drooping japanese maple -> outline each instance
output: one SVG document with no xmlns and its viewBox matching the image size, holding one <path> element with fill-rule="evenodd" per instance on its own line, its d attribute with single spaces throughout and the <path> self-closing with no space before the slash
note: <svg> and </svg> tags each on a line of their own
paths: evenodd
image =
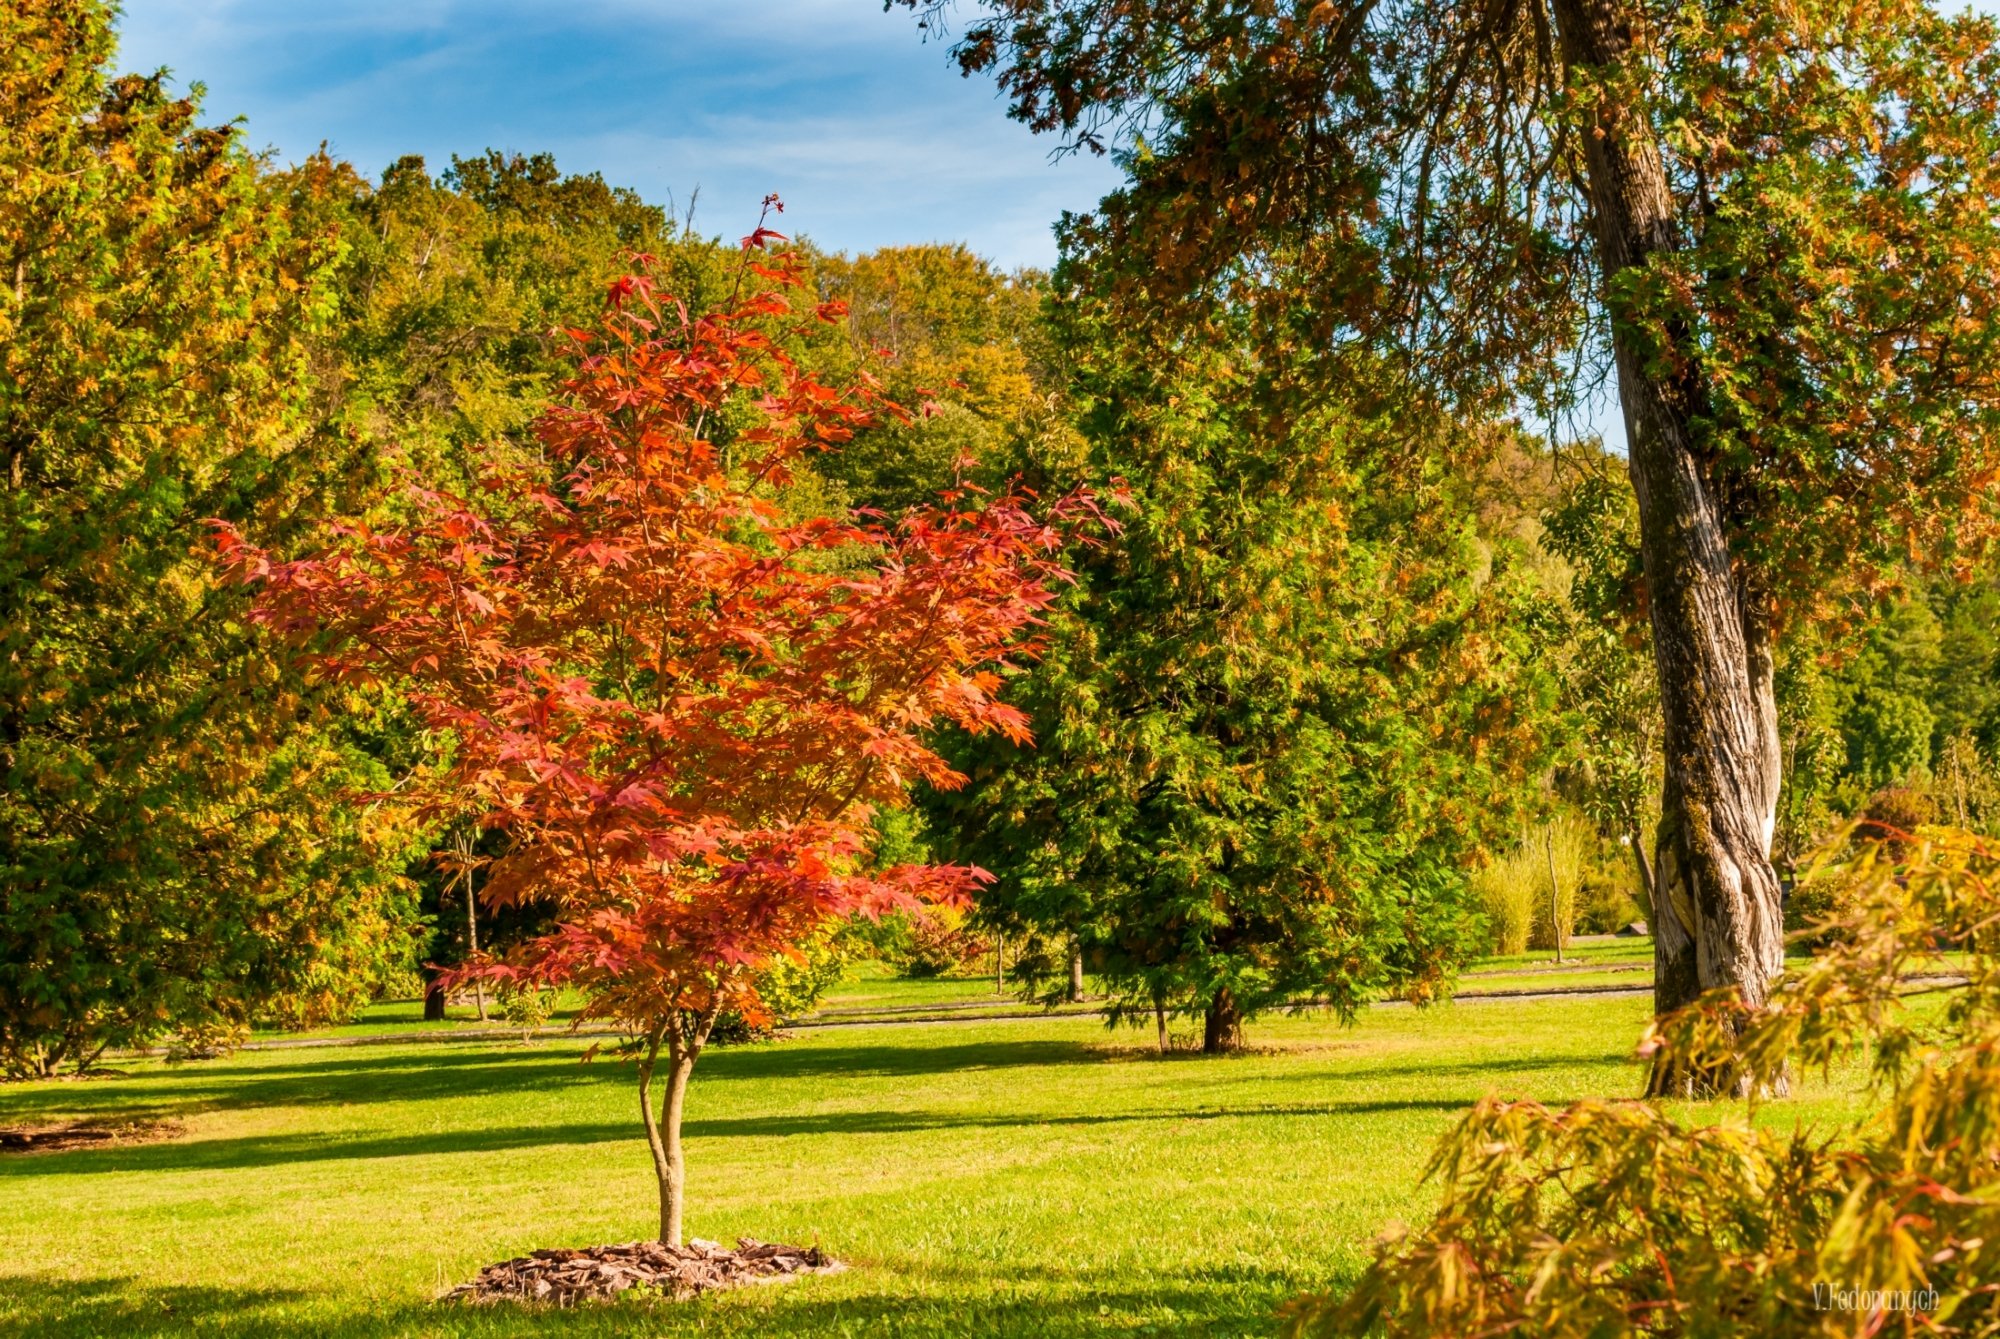
<svg viewBox="0 0 2000 1339">
<path fill-rule="evenodd" d="M 509 841 L 484 872 L 489 903 L 545 898 L 559 908 L 558 927 L 486 974 L 579 986 L 590 1000 L 580 1017 L 618 1021 L 636 1038 L 642 1111 L 659 1183 L 662 1241 L 681 1239 L 684 1176 L 679 1127 L 688 1077 L 719 1013 L 761 1014 L 756 973 L 845 915 L 962 896 L 981 873 L 969 867 L 874 867 L 871 813 L 904 803 L 911 785 L 960 782 L 922 736 L 934 721 L 1025 738 L 1025 718 L 994 697 L 1004 657 L 1032 649 L 1033 629 L 1060 579 L 1061 527 L 1090 504 L 1078 498 L 1035 518 L 1022 497 L 954 496 L 897 520 L 788 516 L 783 490 L 802 457 L 835 446 L 886 406 L 865 383 L 835 389 L 806 374 L 782 351 L 802 268 L 763 249 L 778 236 L 762 227 L 745 241 L 743 283 L 728 309 L 700 316 L 658 294 L 644 271 L 616 283 L 601 329 L 580 333 L 580 371 L 537 426 L 546 468 L 495 470 L 476 500 L 413 487 L 414 519 L 398 530 L 350 529 L 336 548 L 301 561 L 277 562 L 222 531 L 226 559 L 261 588 L 258 615 L 332 675 L 393 678 L 451 750 L 421 784 L 427 806 L 475 813 Z M 669 1067 L 658 1110 L 650 1090 L 663 1048 Z M 840 320 L 840 307 L 810 308 L 806 323 Z"/>
</svg>

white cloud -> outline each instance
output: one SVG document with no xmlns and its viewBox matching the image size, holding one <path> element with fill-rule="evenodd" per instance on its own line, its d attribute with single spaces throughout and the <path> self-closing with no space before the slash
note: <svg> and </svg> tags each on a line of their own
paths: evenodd
<svg viewBox="0 0 2000 1339">
<path fill-rule="evenodd" d="M 135 69 L 169 65 L 181 81 L 207 83 L 212 116 L 248 115 L 251 140 L 297 158 L 324 140 L 371 172 L 409 151 L 434 162 L 484 149 L 549 150 L 570 170 L 594 170 L 663 202 L 702 186 L 701 222 L 726 233 L 771 189 L 787 196 L 791 225 L 843 250 L 917 240 L 963 240 L 1005 264 L 1046 263 L 1054 256 L 1049 227 L 1064 208 L 1088 208 L 1114 178 L 1101 161 L 1049 162 L 1052 144 L 1007 121 L 989 83 L 961 80 L 939 43 L 924 44 L 908 11 L 881 12 L 878 0 L 773 0 L 757 5 L 694 0 L 322 0 L 128 0 L 120 62 Z"/>
</svg>

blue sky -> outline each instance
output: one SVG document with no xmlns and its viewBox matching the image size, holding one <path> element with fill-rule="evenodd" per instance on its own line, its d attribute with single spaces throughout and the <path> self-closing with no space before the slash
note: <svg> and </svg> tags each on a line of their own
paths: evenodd
<svg viewBox="0 0 2000 1339">
<path fill-rule="evenodd" d="M 879 0 L 564 0 L 126 0 L 119 64 L 127 69 L 171 68 L 178 83 L 204 82 L 211 118 L 247 117 L 249 138 L 293 161 L 321 142 L 373 174 L 404 153 L 423 153 L 435 170 L 483 148 L 553 152 L 565 170 L 597 172 L 658 202 L 682 205 L 699 186 L 698 228 L 726 235 L 749 230 L 763 194 L 776 190 L 787 203 L 786 228 L 843 251 L 930 240 L 962 241 L 1005 266 L 1050 264 L 1056 252 L 1050 227 L 1064 209 L 1088 210 L 1116 178 L 1104 160 L 1048 158 L 1053 143 L 1008 120 L 989 80 L 961 80 L 939 43 L 924 44 L 908 10 L 883 13 Z"/>
<path fill-rule="evenodd" d="M 912 241 L 962 241 L 1007 268 L 1053 262 L 1052 226 L 1063 210 L 1088 210 L 1117 178 L 1108 162 L 1080 155 L 1051 161 L 1052 142 L 1008 120 L 989 79 L 962 80 L 939 43 L 924 43 L 907 9 L 885 13 L 876 0 L 179 0 L 126 0 L 120 61 L 127 69 L 171 68 L 180 83 L 204 82 L 211 117 L 247 117 L 250 140 L 292 161 L 324 141 L 373 175 L 403 153 L 422 153 L 440 171 L 454 152 L 550 150 L 568 171 L 596 171 L 656 202 L 684 204 L 699 186 L 698 228 L 727 236 L 749 230 L 764 194 L 776 190 L 788 205 L 782 228 L 847 252 Z M 1622 447 L 1623 427 L 1608 397 L 1587 409 L 1584 423 Z"/>
</svg>

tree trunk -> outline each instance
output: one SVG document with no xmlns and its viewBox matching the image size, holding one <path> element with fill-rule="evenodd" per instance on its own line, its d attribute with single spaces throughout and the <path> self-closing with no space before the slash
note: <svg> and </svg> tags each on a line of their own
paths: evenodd
<svg viewBox="0 0 2000 1339">
<path fill-rule="evenodd" d="M 1218 989 L 1208 1006 L 1204 1022 L 1203 1051 L 1208 1054 L 1217 1054 L 1239 1049 L 1242 1043 L 1242 1020 L 1241 1013 L 1230 989 L 1225 986 Z"/>
<path fill-rule="evenodd" d="M 1564 936 L 1560 916 L 1560 884 L 1553 853 L 1554 827 L 1552 823 L 1545 832 L 1545 855 L 1550 881 L 1551 905 L 1551 936 L 1557 964 L 1563 963 L 1563 940 Z"/>
<path fill-rule="evenodd" d="M 1004 936 L 996 935 L 995 948 L 995 972 L 996 994 L 1004 994 L 1005 987 L 1004 966 Z"/>
<path fill-rule="evenodd" d="M 1770 856 L 1781 774 L 1768 613 L 1753 577 L 1737 571 L 1729 550 L 1725 502 L 1692 427 L 1707 411 L 1706 395 L 1691 361 L 1672 346 L 1692 347 L 1688 331 L 1668 329 L 1662 348 L 1633 327 L 1615 301 L 1616 276 L 1684 245 L 1653 127 L 1610 101 L 1584 141 L 1602 267 L 1613 297 L 1611 315 L 1631 479 L 1635 489 L 1664 720 L 1665 786 L 1655 868 L 1656 1011 L 1667 1013 L 1713 988 L 1729 987 L 1754 1006 L 1763 1004 L 1782 963 L 1781 889 Z M 1583 89 L 1632 58 L 1637 10 L 1629 0 L 1554 0 L 1568 82 Z M 1655 1070 L 1648 1087 L 1654 1094 L 1707 1092 L 1736 1085 L 1731 1075 Z"/>
<path fill-rule="evenodd" d="M 1649 932 L 1656 917 L 1655 907 L 1655 890 L 1653 870 L 1644 848 L 1643 833 L 1635 828 L 1627 834 L 1627 842 L 1631 849 L 1636 866 L 1643 904 L 1643 909 Z"/>
<path fill-rule="evenodd" d="M 476 959 L 479 952 L 476 912 L 476 881 L 472 861 L 476 843 L 473 836 L 461 830 L 454 841 L 461 862 L 458 877 L 463 886 L 467 912 L 469 959 Z M 483 1023 L 489 1021 L 482 983 L 476 976 L 473 981 L 478 1020 Z"/>
<path fill-rule="evenodd" d="M 658 1186 L 660 1217 L 660 1242 L 677 1247 L 682 1241 L 686 1178 L 681 1131 L 688 1080 L 716 1017 L 713 1009 L 703 1017 L 660 1024 L 648 1035 L 647 1049 L 638 1066 L 641 1110 Z M 669 1065 L 666 1092 L 657 1116 L 651 1101 L 651 1087 L 662 1043 L 668 1050 Z"/>
<path fill-rule="evenodd" d="M 1156 1020 L 1158 1052 L 1164 1056 L 1170 1050 L 1167 1017 L 1163 995 L 1157 992 L 1154 996 L 1154 1009 Z"/>
<path fill-rule="evenodd" d="M 1079 945 L 1072 944 L 1069 963 L 1068 1003 L 1080 1003 L 1084 998 L 1084 968 L 1082 951 Z"/>
<path fill-rule="evenodd" d="M 465 877 L 465 893 L 467 908 L 469 952 L 475 958 L 479 951 L 476 917 L 476 899 L 471 872 L 467 870 Z M 473 981 L 478 1020 L 483 1023 L 488 1021 L 487 1009 L 483 991 L 483 984 L 476 976 Z"/>
<path fill-rule="evenodd" d="M 437 975 L 429 975 L 425 980 L 423 1022 L 440 1022 L 446 1019 L 446 999 L 445 992 Z"/>
</svg>

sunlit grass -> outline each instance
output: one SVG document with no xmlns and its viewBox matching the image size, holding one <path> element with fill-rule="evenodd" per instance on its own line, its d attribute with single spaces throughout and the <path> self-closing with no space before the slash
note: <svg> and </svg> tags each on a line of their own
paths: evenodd
<svg viewBox="0 0 2000 1339">
<path fill-rule="evenodd" d="M 815 1030 L 776 1044 L 711 1052 L 696 1076 L 689 1113 L 693 1234 L 819 1242 L 855 1266 L 851 1273 L 677 1305 L 625 1304 L 571 1314 L 440 1309 L 429 1299 L 487 1262 L 536 1247 L 649 1236 L 655 1212 L 630 1071 L 609 1060 L 580 1066 L 578 1040 L 257 1052 L 178 1070 L 144 1060 L 118 1078 L 0 1088 L 0 1123 L 113 1114 L 177 1117 L 187 1128 L 181 1141 L 0 1159 L 0 1327 L 32 1335 L 901 1335 L 1270 1334 L 1272 1308 L 1294 1292 L 1350 1279 L 1383 1225 L 1424 1211 L 1423 1164 L 1434 1141 L 1482 1093 L 1557 1101 L 1634 1092 L 1640 1073 L 1629 1054 L 1651 1002 L 1630 998 L 1470 1002 L 1437 1009 L 1372 1009 L 1350 1028 L 1320 1015 L 1269 1018 L 1252 1025 L 1253 1053 L 1230 1059 L 1151 1056 L 1148 1036 L 1077 1019 Z M 1802 1098 L 1765 1107 L 1763 1121 L 1837 1120 L 1855 1109 L 1846 1074 L 1805 1080 Z"/>
</svg>

